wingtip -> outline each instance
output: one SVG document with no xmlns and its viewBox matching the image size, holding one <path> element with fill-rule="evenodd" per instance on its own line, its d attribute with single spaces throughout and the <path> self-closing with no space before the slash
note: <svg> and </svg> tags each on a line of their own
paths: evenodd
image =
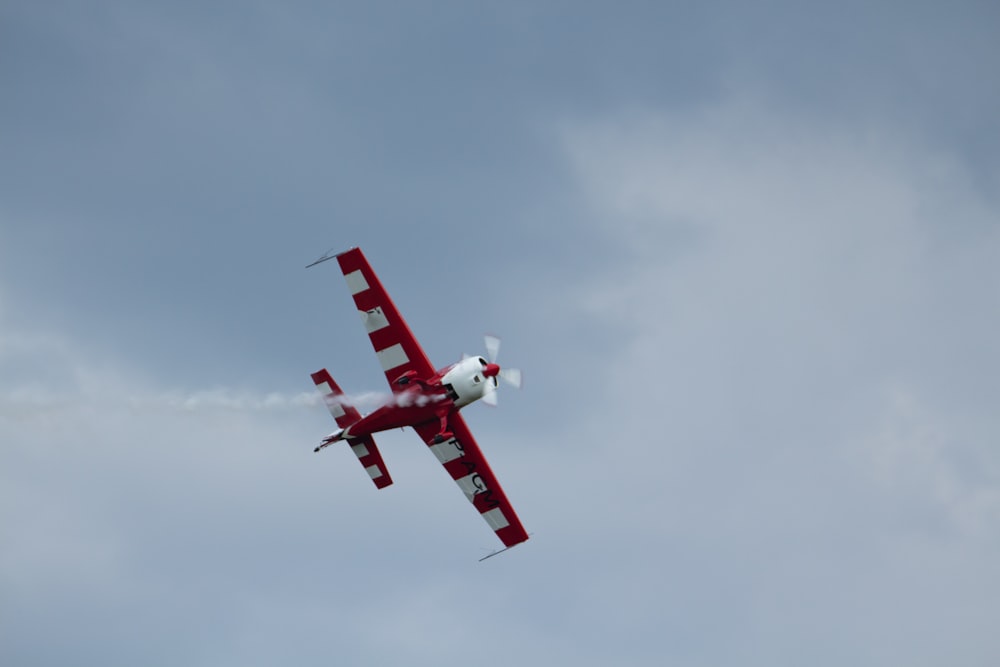
<svg viewBox="0 0 1000 667">
<path fill-rule="evenodd" d="M 479 563 L 484 561 L 508 550 L 512 548 L 517 545 L 513 545 L 508 547 L 507 547 L 494 551 L 487 555 L 479 559 Z"/>
<path fill-rule="evenodd" d="M 322 256 L 318 259 L 309 264 L 307 264 L 305 268 L 311 268 L 311 267 L 329 260 L 336 256 L 332 254 L 332 249 L 330 249 Z"/>
<path fill-rule="evenodd" d="M 481 562 L 512 549 L 517 546 L 526 542 L 530 537 L 534 533 L 530 533 L 525 539 L 518 542 L 516 542 L 498 550 L 494 551 L 478 560 Z"/>
<path fill-rule="evenodd" d="M 335 253 L 333 248 L 329 248 L 323 256 L 309 264 L 304 268 L 309 268 L 316 265 L 341 256 L 358 249 L 358 246 L 352 246 L 346 250 Z"/>
</svg>

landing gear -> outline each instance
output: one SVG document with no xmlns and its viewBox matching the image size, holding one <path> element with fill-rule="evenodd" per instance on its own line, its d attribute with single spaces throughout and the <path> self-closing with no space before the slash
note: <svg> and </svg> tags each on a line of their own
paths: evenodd
<svg viewBox="0 0 1000 667">
<path fill-rule="evenodd" d="M 453 433 L 448 430 L 448 421 L 449 411 L 444 411 L 439 413 L 440 425 L 441 430 L 438 434 L 434 436 L 433 441 L 434 444 L 439 444 L 451 439 L 453 437 Z"/>
<path fill-rule="evenodd" d="M 344 434 L 345 429 L 341 429 L 326 437 L 322 440 L 321 444 L 314 449 L 314 452 L 318 452 L 322 449 L 337 441 L 341 440 Z"/>
</svg>

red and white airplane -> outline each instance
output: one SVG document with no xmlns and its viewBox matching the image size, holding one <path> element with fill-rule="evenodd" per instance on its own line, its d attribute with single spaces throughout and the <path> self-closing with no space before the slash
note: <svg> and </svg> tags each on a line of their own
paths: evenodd
<svg viewBox="0 0 1000 667">
<path fill-rule="evenodd" d="M 495 406 L 498 377 L 520 387 L 521 375 L 517 369 L 502 369 L 495 363 L 500 340 L 489 336 L 486 340 L 488 358 L 467 357 L 440 370 L 435 369 L 390 298 L 360 249 L 355 248 L 336 255 L 328 254 L 308 266 L 336 258 L 393 393 L 391 401 L 363 417 L 351 404 L 325 368 L 311 374 L 339 428 L 315 448 L 316 452 L 336 442 L 346 441 L 380 490 L 393 482 L 372 436 L 381 431 L 409 426 L 416 431 L 505 546 L 501 551 L 527 540 L 528 536 L 459 411 L 478 399 Z"/>
</svg>

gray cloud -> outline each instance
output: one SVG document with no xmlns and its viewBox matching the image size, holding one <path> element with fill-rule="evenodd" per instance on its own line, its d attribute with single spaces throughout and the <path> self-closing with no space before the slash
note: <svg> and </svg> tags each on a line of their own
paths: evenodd
<svg viewBox="0 0 1000 667">
<path fill-rule="evenodd" d="M 990 621 L 997 616 L 998 425 L 996 145 L 992 134 L 998 97 L 982 67 L 996 59 L 996 13 L 979 4 L 917 5 L 904 17 L 886 3 L 803 9 L 789 4 L 605 9 L 505 5 L 502 9 L 310 6 L 303 3 L 222 9 L 101 3 L 96 9 L 8 2 L 1 10 L 0 77 L 5 85 L 0 248 L 0 661 L 12 664 L 257 664 L 502 662 L 600 664 L 993 664 L 999 651 Z M 478 350 L 484 329 L 504 336 L 503 361 L 526 369 L 525 391 L 505 394 L 499 411 L 471 407 L 466 416 L 533 538 L 528 544 L 480 565 L 496 540 L 412 433 L 387 433 L 378 440 L 397 484 L 377 492 L 347 450 L 310 451 L 334 424 L 310 392 L 309 372 L 325 364 L 352 396 L 385 388 L 337 271 L 300 268 L 327 247 L 362 245 L 434 361 L 444 364 Z"/>
<path fill-rule="evenodd" d="M 572 127 L 566 138 L 586 191 L 606 219 L 609 242 L 625 244 L 634 260 L 599 272 L 603 286 L 586 294 L 580 306 L 617 325 L 623 345 L 604 360 L 615 368 L 605 389 L 605 402 L 586 427 L 606 430 L 607 440 L 594 457 L 622 457 L 609 469 L 628 481 L 628 499 L 605 513 L 619 541 L 638 534 L 670 573 L 677 549 L 692 559 L 692 574 L 713 576 L 683 591 L 705 606 L 689 610 L 698 627 L 709 627 L 721 604 L 752 620 L 753 630 L 736 629 L 719 643 L 741 649 L 710 648 L 708 661 L 727 660 L 746 650 L 757 652 L 762 635 L 790 633 L 775 659 L 907 661 L 927 654 L 974 664 L 996 651 L 987 633 L 968 641 L 989 605 L 981 591 L 997 579 L 988 554 L 996 547 L 1000 459 L 993 454 L 996 355 L 988 341 L 1000 324 L 996 319 L 996 213 L 950 156 L 894 138 L 892 130 L 861 138 L 834 127 L 805 126 L 794 116 L 736 101 L 703 114 L 631 117 Z M 649 574 L 661 583 L 646 588 L 648 611 L 675 593 L 667 576 Z M 913 596 L 924 586 L 935 603 L 921 603 Z M 922 642 L 912 638 L 932 628 L 939 631 Z"/>
</svg>

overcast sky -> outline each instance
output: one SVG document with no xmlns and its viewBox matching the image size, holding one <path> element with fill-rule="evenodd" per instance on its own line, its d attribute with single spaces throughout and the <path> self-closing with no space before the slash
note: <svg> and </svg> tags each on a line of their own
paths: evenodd
<svg viewBox="0 0 1000 667">
<path fill-rule="evenodd" d="M 1000 659 L 1000 278 L 1000 10 L 991 2 L 360 3 L 14 2 L 0 4 L 0 663 L 7 665 L 681 665 L 996 665 Z M 335 264 L 302 268 L 327 250 L 361 246 L 437 366 L 483 351 L 484 332 L 502 336 L 501 362 L 524 369 L 524 391 L 502 391 L 498 410 L 475 404 L 463 412 L 532 539 L 498 558 L 477 562 L 500 543 L 412 431 L 378 437 L 395 485 L 378 492 L 346 448 L 312 449 L 335 425 L 313 396 L 309 373 L 325 366 L 349 392 L 385 391 L 383 377 Z"/>
</svg>

